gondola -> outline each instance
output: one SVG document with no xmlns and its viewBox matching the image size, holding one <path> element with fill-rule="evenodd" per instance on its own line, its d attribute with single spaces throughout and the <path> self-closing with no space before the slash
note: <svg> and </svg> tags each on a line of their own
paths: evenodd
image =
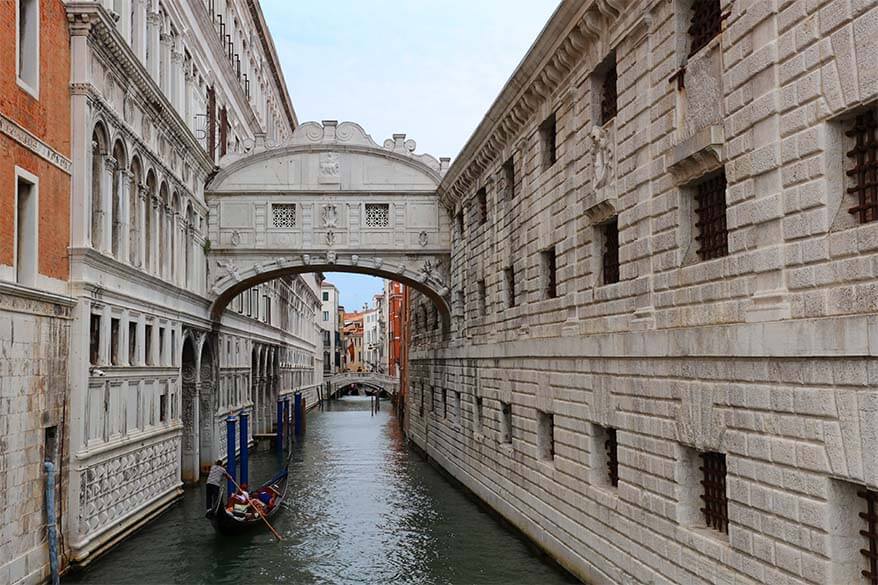
<svg viewBox="0 0 878 585">
<path fill-rule="evenodd" d="M 228 511 L 223 498 L 219 498 L 215 509 L 210 511 L 207 515 L 216 530 L 220 533 L 226 535 L 239 534 L 258 527 L 266 527 L 265 523 L 257 514 L 237 515 Z M 274 516 L 278 514 L 282 508 L 286 495 L 288 480 L 288 468 L 284 467 L 277 475 L 257 488 L 249 492 L 251 498 L 258 498 L 261 492 L 274 493 L 274 500 L 271 506 L 264 511 L 265 518 L 270 520 Z"/>
</svg>

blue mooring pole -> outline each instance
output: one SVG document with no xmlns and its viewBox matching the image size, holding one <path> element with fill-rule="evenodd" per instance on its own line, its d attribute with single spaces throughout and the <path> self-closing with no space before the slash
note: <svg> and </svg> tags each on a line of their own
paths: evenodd
<svg viewBox="0 0 878 585">
<path fill-rule="evenodd" d="M 46 486 L 47 522 L 47 530 L 50 566 L 52 585 L 59 585 L 60 581 L 59 576 L 58 553 L 58 540 L 56 526 L 55 499 L 55 469 L 54 464 L 50 461 L 44 461 L 44 467 L 47 473 Z"/>
<path fill-rule="evenodd" d="M 296 392 L 294 396 L 295 404 L 294 403 L 295 426 L 295 433 L 296 437 L 302 437 L 303 421 L 303 408 L 302 396 L 300 392 Z"/>
<path fill-rule="evenodd" d="M 226 469 L 231 479 L 227 480 L 227 495 L 229 496 L 235 492 L 235 487 L 232 480 L 236 478 L 236 419 L 233 415 L 226 418 L 227 432 L 227 460 Z"/>
<path fill-rule="evenodd" d="M 283 441 L 284 437 L 284 402 L 282 399 L 278 399 L 277 404 L 276 425 L 277 423 L 276 438 L 276 450 L 281 453 L 284 449 L 284 445 Z"/>
<path fill-rule="evenodd" d="M 292 438 L 290 431 L 290 403 L 288 395 L 284 400 L 284 418 L 285 430 L 288 443 Z"/>
<path fill-rule="evenodd" d="M 248 483 L 249 445 L 249 412 L 243 411 L 239 414 L 240 420 L 240 484 Z"/>
</svg>

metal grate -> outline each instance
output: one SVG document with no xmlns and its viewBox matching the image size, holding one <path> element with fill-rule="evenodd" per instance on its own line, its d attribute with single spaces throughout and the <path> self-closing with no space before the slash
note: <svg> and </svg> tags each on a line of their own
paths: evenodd
<svg viewBox="0 0 878 585">
<path fill-rule="evenodd" d="M 603 284 L 609 284 L 616 283 L 620 281 L 619 260 L 619 245 L 618 218 L 614 218 L 602 226 L 603 240 L 603 255 L 602 259 L 603 271 Z"/>
<path fill-rule="evenodd" d="M 847 171 L 847 175 L 853 179 L 853 185 L 847 189 L 848 193 L 856 197 L 858 204 L 850 208 L 849 212 L 857 216 L 860 223 L 867 223 L 878 219 L 878 135 L 878 122 L 874 111 L 868 111 L 856 117 L 845 135 L 855 140 L 853 148 L 847 153 L 847 157 L 853 162 L 853 166 Z"/>
<path fill-rule="evenodd" d="M 701 511 L 707 526 L 723 533 L 728 533 L 728 502 L 726 492 L 726 458 L 724 454 L 713 452 L 706 452 L 701 454 L 702 462 L 701 470 L 703 475 L 702 481 L 703 493 L 701 497 L 703 504 Z"/>
<path fill-rule="evenodd" d="M 618 465 L 617 442 L 617 430 L 612 428 L 606 428 L 607 439 L 605 442 L 605 446 L 607 457 L 607 470 L 610 483 L 613 487 L 618 487 Z"/>
<path fill-rule="evenodd" d="M 389 227 L 389 204 L 365 204 L 365 221 L 366 227 L 374 228 L 377 227 Z"/>
<path fill-rule="evenodd" d="M 693 0 L 692 7 L 693 14 L 688 32 L 690 36 L 691 42 L 689 55 L 690 57 L 704 47 L 715 37 L 721 32 L 723 17 L 721 11 L 720 0 Z"/>
<path fill-rule="evenodd" d="M 696 200 L 698 205 L 696 210 L 698 234 L 695 239 L 699 242 L 698 254 L 701 259 L 705 260 L 722 257 L 728 255 L 728 236 L 726 218 L 726 178 L 724 172 L 708 179 L 697 186 Z"/>
<path fill-rule="evenodd" d="M 862 575 L 867 578 L 870 585 L 878 585 L 878 534 L 875 533 L 878 528 L 878 512 L 876 512 L 876 501 L 878 501 L 878 492 L 870 490 L 858 491 L 858 496 L 866 500 L 867 512 L 859 512 L 859 517 L 866 521 L 867 530 L 860 530 L 860 534 L 867 539 L 868 548 L 861 549 L 861 554 L 866 558 L 869 569 L 862 571 Z"/>
<path fill-rule="evenodd" d="M 272 224 L 274 228 L 293 228 L 296 224 L 296 204 L 272 204 Z"/>
<path fill-rule="evenodd" d="M 615 117 L 617 113 L 617 69 L 614 62 L 604 75 L 601 91 L 601 123 L 605 124 Z"/>
</svg>

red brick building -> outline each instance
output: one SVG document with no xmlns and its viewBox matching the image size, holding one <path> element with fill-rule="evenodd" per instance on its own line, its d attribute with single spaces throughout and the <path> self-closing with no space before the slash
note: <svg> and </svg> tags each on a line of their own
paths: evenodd
<svg viewBox="0 0 878 585">
<path fill-rule="evenodd" d="M 395 281 L 387 281 L 385 291 L 387 298 L 387 336 L 388 341 L 387 360 L 387 373 L 392 376 L 399 376 L 401 353 L 403 305 L 405 286 Z"/>
<path fill-rule="evenodd" d="M 53 474 L 60 479 L 66 469 L 64 412 L 66 399 L 69 325 L 74 301 L 67 295 L 71 151 L 69 35 L 65 6 L 60 0 L 3 0 L 0 4 L 0 93 L 0 428 L 5 429 L 0 454 L 0 474 L 4 479 L 4 496 L 0 505 L 0 583 L 36 583 L 49 577 L 45 492 L 48 475 L 43 462 L 51 461 Z M 56 502 L 62 502 L 63 482 L 56 483 Z M 55 509 L 55 518 L 60 518 L 60 508 Z"/>
</svg>

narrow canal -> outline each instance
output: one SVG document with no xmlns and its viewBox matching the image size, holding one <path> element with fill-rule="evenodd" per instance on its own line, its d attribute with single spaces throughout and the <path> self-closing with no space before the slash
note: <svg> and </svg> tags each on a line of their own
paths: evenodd
<svg viewBox="0 0 878 585">
<path fill-rule="evenodd" d="M 326 411 L 309 413 L 306 438 L 293 451 L 287 509 L 272 521 L 285 540 L 277 543 L 266 529 L 241 537 L 219 537 L 205 518 L 203 488 L 187 490 L 182 503 L 78 575 L 66 579 L 67 583 L 98 584 L 229 584 L 256 585 L 264 583 L 315 584 L 523 584 L 546 585 L 577 582 L 546 561 L 515 534 L 492 517 L 406 446 L 387 402 L 376 416 L 371 416 L 369 399 L 351 397 L 330 403 Z M 274 475 L 278 461 L 272 452 L 251 454 L 250 482 L 253 486 Z"/>
</svg>

